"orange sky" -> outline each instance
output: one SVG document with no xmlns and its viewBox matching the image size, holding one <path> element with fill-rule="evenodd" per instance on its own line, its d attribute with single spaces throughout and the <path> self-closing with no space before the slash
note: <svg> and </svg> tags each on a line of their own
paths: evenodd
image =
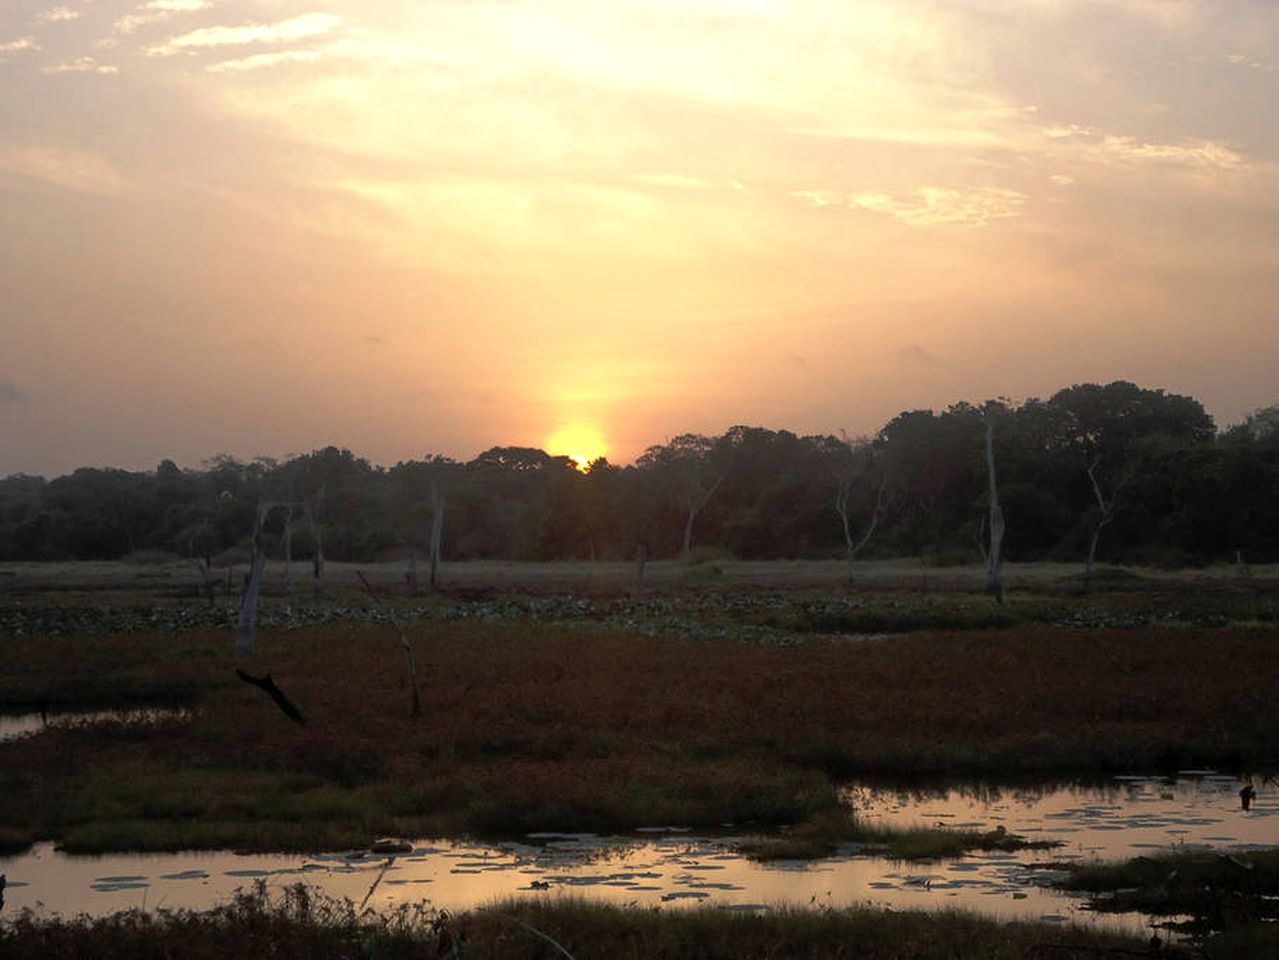
<svg viewBox="0 0 1279 960">
<path fill-rule="evenodd" d="M 902 409 L 996 396 L 1045 396 L 1070 383 L 1121 378 L 1198 396 L 1224 424 L 1279 399 L 1279 196 L 1279 7 L 1267 0 L 957 0 L 931 3 L 744 0 L 450 0 L 311 4 L 286 0 L 10 3 L 0 6 L 0 472 L 59 473 L 78 465 L 152 466 L 166 455 L 190 466 L 215 453 L 287 455 L 334 442 L 384 464 L 437 452 L 467 459 L 491 444 L 549 445 L 560 430 L 593 431 L 596 450 L 621 463 L 673 434 L 749 423 L 804 432 L 871 432 Z"/>
</svg>

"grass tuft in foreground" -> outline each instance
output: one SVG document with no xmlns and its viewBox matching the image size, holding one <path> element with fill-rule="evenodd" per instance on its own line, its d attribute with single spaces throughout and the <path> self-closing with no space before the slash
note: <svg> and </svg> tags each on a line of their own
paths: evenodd
<svg viewBox="0 0 1279 960">
<path fill-rule="evenodd" d="M 1226 930 L 1279 919 L 1279 849 L 1232 854 L 1208 852 L 1192 852 L 1154 857 L 1140 857 L 1116 863 L 1061 865 L 1069 874 L 1062 887 L 1091 894 L 1090 908 L 1103 912 L 1138 911 L 1156 916 L 1193 918 L 1181 925 L 1193 931 Z"/>
<path fill-rule="evenodd" d="M 300 884 L 272 897 L 261 882 L 229 903 L 206 912 L 128 911 L 101 918 L 42 918 L 26 913 L 0 924 L 0 954 L 11 960 L 32 960 L 63 957 L 214 960 L 242 956 L 269 956 L 278 960 L 450 958 L 457 960 L 534 960 L 567 955 L 576 960 L 680 960 L 691 957 L 760 960 L 783 957 L 793 960 L 846 957 L 862 960 L 1023 960 L 1040 956 L 1062 958 L 1140 954 L 1145 944 L 1113 935 L 1037 924 L 1002 924 L 957 913 L 878 912 L 866 910 L 767 911 L 738 913 L 720 910 L 642 910 L 600 906 L 569 900 L 541 903 L 507 902 L 488 909 L 454 915 L 408 904 L 385 913 L 357 910 L 350 901 L 329 899 Z M 1190 957 L 1174 947 L 1162 954 L 1166 958 Z"/>
</svg>

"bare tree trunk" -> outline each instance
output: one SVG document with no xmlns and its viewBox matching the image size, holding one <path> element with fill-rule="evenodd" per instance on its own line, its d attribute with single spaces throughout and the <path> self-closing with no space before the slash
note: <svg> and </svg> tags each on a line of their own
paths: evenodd
<svg viewBox="0 0 1279 960">
<path fill-rule="evenodd" d="M 417 554 L 415 549 L 410 549 L 409 557 L 405 574 L 405 578 L 410 594 L 416 596 L 419 591 L 419 586 L 417 564 Z"/>
<path fill-rule="evenodd" d="M 439 588 L 439 569 L 441 558 L 441 546 L 445 507 L 445 501 L 439 492 L 438 487 L 432 484 L 432 505 L 433 509 L 431 534 L 429 548 L 430 578 L 430 585 L 432 592 Z"/>
<path fill-rule="evenodd" d="M 1103 529 L 1114 519 L 1120 493 L 1131 477 L 1127 474 L 1119 480 L 1109 500 L 1104 495 L 1097 474 L 1100 460 L 1094 460 L 1086 470 L 1100 511 L 1099 519 L 1093 530 L 1086 562 L 1085 577 L 1085 590 L 1089 590 L 1094 572 L 1096 554 Z"/>
<path fill-rule="evenodd" d="M 214 582 L 208 562 L 206 560 L 192 557 L 191 561 L 199 573 L 200 577 L 200 590 L 207 598 L 210 605 L 214 604 Z"/>
<path fill-rule="evenodd" d="M 245 581 L 245 589 L 241 599 L 240 617 L 236 637 L 236 653 L 242 655 L 253 652 L 255 644 L 255 636 L 259 597 L 265 566 L 265 552 L 262 545 L 262 528 L 271 506 L 269 503 L 259 503 L 252 540 L 252 555 L 250 568 Z"/>
<path fill-rule="evenodd" d="M 647 544 L 642 541 L 637 544 L 636 552 L 637 572 L 637 582 L 642 582 L 649 553 Z"/>
<path fill-rule="evenodd" d="M 682 543 L 681 556 L 684 562 L 687 563 L 691 561 L 691 549 L 692 529 L 698 509 L 692 502 L 689 501 Z"/>
<path fill-rule="evenodd" d="M 887 477 L 886 472 L 881 480 L 877 495 L 876 502 L 869 525 L 860 540 L 854 542 L 851 530 L 848 502 L 852 480 L 851 476 L 842 479 L 835 503 L 835 508 L 841 519 L 846 546 L 846 555 L 848 570 L 848 584 L 851 588 L 854 581 L 854 572 L 856 559 L 875 531 L 884 506 Z"/>
<path fill-rule="evenodd" d="M 391 620 L 393 628 L 397 631 L 402 649 L 404 653 L 411 686 L 411 717 L 415 719 L 420 717 L 422 713 L 421 699 L 416 670 L 414 652 L 411 643 L 393 611 L 391 611 Z M 362 571 L 357 571 L 357 576 L 376 605 L 381 606 L 381 601 L 371 584 L 365 577 Z"/>
<path fill-rule="evenodd" d="M 990 519 L 990 546 L 987 563 L 987 593 L 994 597 L 997 603 L 1003 604 L 1004 594 L 1001 549 L 1005 528 L 1005 523 L 998 497 L 993 445 L 993 420 L 988 413 L 986 420 L 986 432 L 985 447 L 989 481 Z"/>
<path fill-rule="evenodd" d="M 699 478 L 694 477 L 690 484 L 686 499 L 687 515 L 683 538 L 681 555 L 684 563 L 689 563 L 691 559 L 692 530 L 696 517 L 713 496 L 722 482 L 722 477 L 716 479 L 714 483 L 706 490 L 701 490 L 699 484 Z"/>
<path fill-rule="evenodd" d="M 309 524 L 314 544 L 314 550 L 312 562 L 313 584 L 313 596 L 318 599 L 322 591 L 322 581 L 324 569 L 324 560 L 322 540 L 322 531 L 317 516 L 317 500 L 322 500 L 324 493 L 322 486 L 315 496 L 307 502 L 307 512 Z"/>
<path fill-rule="evenodd" d="M 282 578 L 286 594 L 291 592 L 291 570 L 292 552 L 291 548 L 294 505 L 291 498 L 287 505 L 287 509 L 284 528 L 284 566 Z"/>
</svg>

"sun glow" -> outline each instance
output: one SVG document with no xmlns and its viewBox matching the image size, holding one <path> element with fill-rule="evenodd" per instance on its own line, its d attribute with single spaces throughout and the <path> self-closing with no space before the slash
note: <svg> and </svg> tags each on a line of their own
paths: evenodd
<svg viewBox="0 0 1279 960">
<path fill-rule="evenodd" d="M 591 424 L 570 423 L 561 426 L 547 436 L 544 442 L 546 452 L 554 456 L 566 456 L 573 460 L 579 470 L 585 470 L 590 463 L 606 454 L 608 446 L 600 430 Z"/>
</svg>

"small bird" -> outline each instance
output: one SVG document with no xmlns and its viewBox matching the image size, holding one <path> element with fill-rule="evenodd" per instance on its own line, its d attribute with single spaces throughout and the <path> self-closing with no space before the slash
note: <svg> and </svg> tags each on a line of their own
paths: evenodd
<svg viewBox="0 0 1279 960">
<path fill-rule="evenodd" d="M 1248 782 L 1239 792 L 1242 810 L 1246 811 L 1250 810 L 1250 806 L 1256 795 L 1256 791 L 1252 783 Z"/>
</svg>

